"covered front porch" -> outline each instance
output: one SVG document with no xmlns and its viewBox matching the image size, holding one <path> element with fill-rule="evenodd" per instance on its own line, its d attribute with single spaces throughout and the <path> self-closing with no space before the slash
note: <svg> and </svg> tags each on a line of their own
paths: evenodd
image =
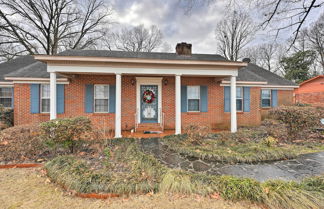
<svg viewBox="0 0 324 209">
<path fill-rule="evenodd" d="M 50 119 L 57 119 L 57 96 L 56 87 L 58 74 L 66 76 L 81 75 L 92 75 L 113 76 L 115 80 L 113 91 L 115 95 L 114 100 L 114 137 L 119 138 L 127 135 L 127 132 L 123 132 L 123 125 L 130 121 L 124 121 L 123 115 L 128 114 L 128 117 L 134 117 L 134 133 L 143 125 L 152 124 L 161 127 L 162 135 L 181 134 L 185 118 L 182 114 L 182 107 L 186 101 L 183 101 L 183 93 L 182 86 L 190 80 L 192 81 L 207 78 L 212 83 L 216 83 L 222 78 L 230 77 L 230 87 L 231 91 L 230 98 L 230 126 L 231 132 L 237 132 L 236 99 L 236 79 L 239 67 L 245 66 L 245 63 L 237 62 L 184 61 L 183 60 L 158 63 L 148 63 L 141 60 L 128 60 L 124 63 L 120 58 L 117 62 L 107 58 L 101 58 L 101 60 L 94 60 L 94 58 L 76 58 L 76 60 L 62 56 L 57 57 L 53 56 L 42 56 L 38 55 L 36 59 L 47 62 L 47 70 L 50 74 Z M 132 111 L 127 111 L 128 108 L 135 108 L 123 105 L 123 92 L 128 89 L 136 89 L 136 102 L 127 104 L 136 108 L 133 116 L 130 116 Z M 174 130 L 164 130 L 166 120 L 164 116 L 168 113 L 168 121 L 173 120 L 174 126 Z M 205 94 L 207 93 L 210 101 L 213 96 L 218 97 L 220 95 L 214 95 L 210 87 Z M 211 111 L 211 107 L 205 115 L 209 117 L 220 117 Z M 125 81 L 122 77 L 133 78 Z M 69 63 L 64 62 L 64 59 L 69 59 Z M 142 66 L 138 68 L 138 61 Z M 86 63 L 80 63 L 80 59 Z M 167 98 L 168 103 L 164 102 Z M 224 100 L 224 97 L 218 99 Z M 190 113 L 194 115 L 199 113 Z M 165 79 L 166 77 L 171 79 Z"/>
</svg>

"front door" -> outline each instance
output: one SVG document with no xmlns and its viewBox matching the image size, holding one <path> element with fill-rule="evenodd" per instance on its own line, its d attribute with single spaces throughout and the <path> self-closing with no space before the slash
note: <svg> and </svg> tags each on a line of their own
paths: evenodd
<svg viewBox="0 0 324 209">
<path fill-rule="evenodd" d="M 158 121 L 159 110 L 158 109 L 158 93 L 159 95 L 158 89 L 158 85 L 140 85 L 141 104 L 140 108 L 141 120 L 142 123 L 157 123 Z"/>
</svg>

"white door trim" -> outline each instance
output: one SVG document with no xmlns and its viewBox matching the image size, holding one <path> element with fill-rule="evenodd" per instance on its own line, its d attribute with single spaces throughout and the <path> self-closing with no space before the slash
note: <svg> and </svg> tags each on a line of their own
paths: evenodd
<svg viewBox="0 0 324 209">
<path fill-rule="evenodd" d="M 141 99 L 140 90 L 140 85 L 157 85 L 158 87 L 158 123 L 162 122 L 160 121 L 161 117 L 160 118 L 160 113 L 162 109 L 162 77 L 136 77 L 136 107 L 137 117 L 138 123 L 141 123 L 141 119 L 140 108 L 141 104 L 140 97 Z"/>
</svg>

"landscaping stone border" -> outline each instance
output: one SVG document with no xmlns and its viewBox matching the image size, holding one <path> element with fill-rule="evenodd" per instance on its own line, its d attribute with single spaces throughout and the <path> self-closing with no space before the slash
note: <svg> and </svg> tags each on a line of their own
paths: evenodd
<svg viewBox="0 0 324 209">
<path fill-rule="evenodd" d="M 44 164 L 36 163 L 25 164 L 27 163 L 23 164 L 10 164 L 0 165 L 0 169 L 18 168 L 29 168 L 38 167 L 42 167 L 43 165 Z"/>
</svg>

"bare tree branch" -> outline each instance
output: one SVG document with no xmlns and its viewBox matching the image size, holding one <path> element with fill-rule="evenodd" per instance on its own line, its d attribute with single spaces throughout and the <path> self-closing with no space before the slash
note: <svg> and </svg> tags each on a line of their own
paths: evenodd
<svg viewBox="0 0 324 209">
<path fill-rule="evenodd" d="M 146 28 L 142 25 L 140 25 L 130 29 L 125 28 L 118 32 L 113 34 L 114 43 L 116 48 L 119 50 L 125 51 L 144 52 L 151 52 L 161 46 L 162 42 L 163 36 L 161 32 L 158 27 L 154 25 L 149 28 Z"/>
<path fill-rule="evenodd" d="M 108 26 L 108 18 L 110 14 L 108 7 L 105 5 L 104 0 L 18 0 L 12 1 L 4 0 L 0 0 L 0 36 L 2 40 L 2 45 L 16 44 L 22 47 L 30 54 L 42 53 L 47 54 L 56 54 L 61 51 L 67 49 L 82 49 L 91 47 L 97 43 L 97 41 L 103 37 L 102 29 Z"/>
<path fill-rule="evenodd" d="M 251 40 L 257 29 L 251 19 L 246 13 L 233 11 L 233 12 L 228 14 L 221 22 L 217 24 L 215 34 L 216 32 L 217 48 L 218 52 L 230 60 L 237 60 L 240 58 L 240 54 L 242 50 Z"/>
</svg>

